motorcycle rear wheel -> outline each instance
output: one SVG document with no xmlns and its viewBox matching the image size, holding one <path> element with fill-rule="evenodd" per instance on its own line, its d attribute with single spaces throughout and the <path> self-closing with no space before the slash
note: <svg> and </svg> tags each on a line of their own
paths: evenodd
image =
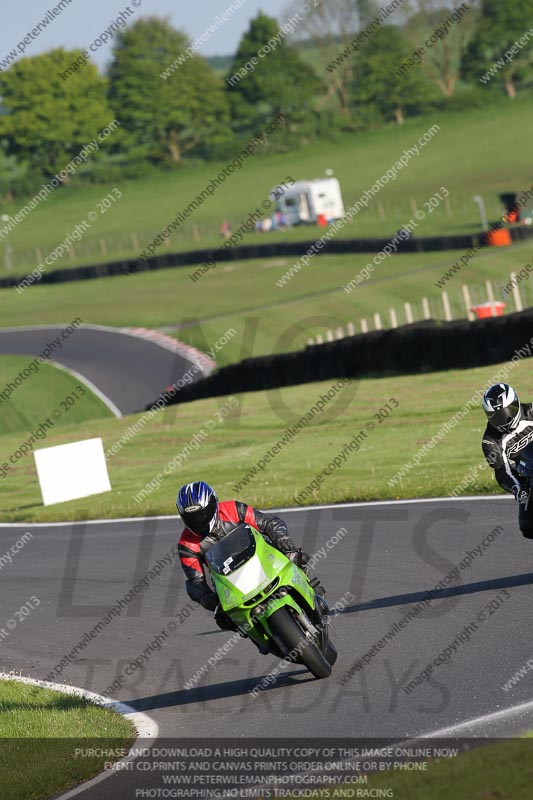
<svg viewBox="0 0 533 800">
<path fill-rule="evenodd" d="M 304 664 L 315 677 L 320 679 L 328 677 L 331 673 L 331 665 L 316 645 L 309 642 L 302 630 L 286 608 L 279 608 L 269 617 L 269 625 L 274 632 L 288 648 L 289 652 L 296 651 L 298 655 L 298 661 Z"/>
</svg>

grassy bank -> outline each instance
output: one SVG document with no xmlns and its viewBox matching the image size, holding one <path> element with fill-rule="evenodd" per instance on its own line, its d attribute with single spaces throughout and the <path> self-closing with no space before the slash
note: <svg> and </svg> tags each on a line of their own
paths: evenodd
<svg viewBox="0 0 533 800">
<path fill-rule="evenodd" d="M 13 389 L 13 394 L 6 399 L 1 399 L 0 435 L 18 432 L 31 432 L 38 428 L 41 423 L 55 412 L 53 418 L 54 426 L 59 428 L 66 425 L 79 424 L 87 420 L 111 417 L 111 412 L 104 403 L 85 386 L 68 372 L 45 363 L 41 365 Z M 9 392 L 8 385 L 14 383 L 33 360 L 32 356 L 0 356 L 0 390 Z"/>
<path fill-rule="evenodd" d="M 478 193 L 485 197 L 489 217 L 496 218 L 500 214 L 499 192 L 522 190 L 530 185 L 524 165 L 523 131 L 531 128 L 533 112 L 528 92 L 511 102 L 457 113 L 433 114 L 409 120 L 401 127 L 391 124 L 379 129 L 351 135 L 339 135 L 328 144 L 317 143 L 286 154 L 262 154 L 246 161 L 194 214 L 157 252 L 215 246 L 220 243 L 219 228 L 221 221 L 228 218 L 236 229 L 267 198 L 270 190 L 288 175 L 297 180 L 323 176 L 325 169 L 332 169 L 340 179 L 346 208 L 351 205 L 435 123 L 442 129 L 379 195 L 379 207 L 376 199 L 345 228 L 346 236 L 388 236 L 413 216 L 412 198 L 420 209 L 439 187 L 446 186 L 450 192 L 449 206 L 440 205 L 425 222 L 425 234 L 473 231 L 479 228 L 479 214 L 471 195 Z M 200 165 L 136 181 L 116 180 L 105 185 L 72 187 L 52 194 L 9 234 L 9 244 L 13 250 L 10 274 L 22 274 L 31 270 L 93 211 L 99 215 L 80 241 L 55 265 L 66 266 L 134 256 L 221 171 L 225 163 Z M 97 204 L 116 187 L 123 196 L 102 215 Z M 297 228 L 283 237 L 287 240 L 309 238 L 314 229 Z M 2 208 L 3 213 L 15 215 L 25 203 L 20 198 Z M 9 274 L 4 252 L 0 254 L 0 274 Z M 264 242 L 279 239 L 276 233 L 260 237 Z M 253 233 L 244 238 L 255 242 Z"/>
<path fill-rule="evenodd" d="M 40 521 L 165 514 L 173 514 L 175 493 L 181 483 L 202 477 L 216 487 L 221 497 L 239 497 L 262 508 L 295 504 L 295 499 L 317 475 L 324 474 L 322 482 L 304 498 L 308 504 L 447 495 L 469 475 L 464 491 L 470 493 L 497 491 L 491 470 L 482 462 L 481 441 L 485 418 L 479 408 L 470 413 L 394 485 L 387 484 L 428 440 L 470 399 L 474 392 L 491 380 L 501 365 L 471 370 L 363 380 L 342 389 L 329 406 L 285 445 L 262 470 L 256 466 L 266 452 L 282 439 L 285 428 L 305 414 L 336 381 L 291 387 L 278 392 L 260 392 L 237 396 L 243 406 L 231 409 L 229 398 L 198 401 L 169 408 L 144 421 L 139 430 L 108 462 L 113 491 L 82 500 L 42 508 L 32 455 L 20 460 L 2 481 L 0 509 L 4 520 Z M 102 435 L 105 449 L 111 448 L 140 417 L 135 415 L 121 419 L 103 419 L 49 432 L 45 446 Z M 524 359 L 509 374 L 509 379 L 527 400 L 530 392 L 530 364 Z M 322 472 L 355 436 L 358 442 L 328 477 Z M 20 434 L 0 437 L 1 450 L 10 453 L 20 440 Z M 392 410 L 375 417 L 388 403 Z"/>
<path fill-rule="evenodd" d="M 0 753 L 2 762 L 1 795 L 3 800 L 42 800 L 87 780 L 103 770 L 105 761 L 114 760 L 105 755 L 87 755 L 82 757 L 75 752 L 79 749 L 102 747 L 127 750 L 136 737 L 134 726 L 121 715 L 77 697 L 12 681 L 0 681 Z"/>
<path fill-rule="evenodd" d="M 282 289 L 275 284 L 294 262 L 288 259 L 242 261 L 221 265 L 193 285 L 187 268 L 165 270 L 131 276 L 53 285 L 37 285 L 16 296 L 12 289 L 0 290 L 0 313 L 3 326 L 60 323 L 72 319 L 74 309 L 84 322 L 116 326 L 139 325 L 170 330 L 179 338 L 207 351 L 232 327 L 238 332 L 216 356 L 219 365 L 240 360 L 242 340 L 246 338 L 248 349 L 244 355 L 257 355 L 295 349 L 306 344 L 307 338 L 352 320 L 359 331 L 361 316 L 370 321 L 375 311 L 381 312 L 384 324 L 388 326 L 388 310 L 395 307 L 400 324 L 405 321 L 404 302 L 411 302 L 417 319 L 422 318 L 421 297 L 428 297 L 432 316 L 443 318 L 441 291 L 434 285 L 463 252 L 401 254 L 387 258 L 351 294 L 342 290 L 372 259 L 372 255 L 321 256 L 314 259 Z M 460 286 L 464 282 L 472 286 L 472 303 L 486 301 L 485 280 L 490 279 L 498 286 L 507 283 L 510 270 L 520 271 L 531 259 L 531 244 L 526 242 L 507 248 L 485 248 L 446 285 L 454 316 L 465 316 Z M 525 305 L 533 302 L 532 281 L 523 281 L 520 286 Z M 281 336 L 294 322 L 299 322 L 294 338 Z M 311 318 L 327 314 L 331 319 L 324 325 Z M 246 325 L 246 319 L 257 321 L 254 334 Z M 512 298 L 505 296 L 509 310 L 513 309 Z"/>
<path fill-rule="evenodd" d="M 370 776 L 364 787 L 354 785 L 353 790 L 357 798 L 357 789 L 375 793 L 358 796 L 393 797 L 397 800 L 490 800 L 528 800 L 531 796 L 531 775 L 529 767 L 533 751 L 533 740 L 529 734 L 522 738 L 517 738 L 504 742 L 478 746 L 470 752 L 462 753 L 456 757 L 428 761 L 426 771 L 388 771 L 376 776 Z M 335 797 L 330 789 L 322 798 Z M 454 748 L 454 740 L 449 741 L 450 747 Z"/>
</svg>

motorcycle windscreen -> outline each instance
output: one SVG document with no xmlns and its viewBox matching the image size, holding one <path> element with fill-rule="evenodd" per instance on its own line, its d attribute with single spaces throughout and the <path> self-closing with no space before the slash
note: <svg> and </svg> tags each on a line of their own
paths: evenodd
<svg viewBox="0 0 533 800">
<path fill-rule="evenodd" d="M 256 544 L 254 536 L 249 526 L 243 523 L 206 551 L 205 557 L 210 567 L 213 571 L 222 575 L 227 576 L 236 570 L 248 561 L 255 555 L 256 549 Z"/>
</svg>

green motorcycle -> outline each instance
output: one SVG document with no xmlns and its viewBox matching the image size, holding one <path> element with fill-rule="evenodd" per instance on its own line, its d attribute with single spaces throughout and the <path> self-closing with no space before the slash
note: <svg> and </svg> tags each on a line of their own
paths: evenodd
<svg viewBox="0 0 533 800">
<path fill-rule="evenodd" d="M 206 551 L 205 557 L 222 610 L 228 615 L 240 633 L 281 658 L 304 665 L 317 678 L 328 677 L 337 657 L 336 649 L 329 639 L 329 628 L 326 602 L 313 591 L 319 579 L 310 580 L 299 564 L 299 552 L 295 553 L 297 563 L 267 543 L 261 534 L 253 527 L 243 523 Z"/>
</svg>

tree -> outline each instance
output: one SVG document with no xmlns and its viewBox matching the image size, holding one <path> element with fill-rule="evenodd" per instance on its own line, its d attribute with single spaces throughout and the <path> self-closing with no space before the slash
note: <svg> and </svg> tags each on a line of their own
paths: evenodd
<svg viewBox="0 0 533 800">
<path fill-rule="evenodd" d="M 448 3 L 443 0 L 415 0 L 408 8 L 408 17 L 405 28 L 409 40 L 414 50 L 420 47 L 425 48 L 418 67 L 440 90 L 445 97 L 450 97 L 454 94 L 457 83 L 461 76 L 461 63 L 477 23 L 477 10 L 472 6 L 455 8 L 456 3 L 452 1 Z"/>
<path fill-rule="evenodd" d="M 218 78 L 205 59 L 197 55 L 185 52 L 190 45 L 186 35 L 174 29 L 168 21 L 155 17 L 141 19 L 118 33 L 113 50 L 114 59 L 109 71 L 110 88 L 109 97 L 112 108 L 128 132 L 127 147 L 144 154 L 154 161 L 179 161 L 185 153 L 206 154 L 211 146 L 222 140 L 227 135 L 228 107 L 222 80 Z"/>
<path fill-rule="evenodd" d="M 346 117 L 350 116 L 349 88 L 353 75 L 355 51 L 351 45 L 358 31 L 364 28 L 378 13 L 379 9 L 375 0 L 318 0 L 308 4 L 309 11 L 303 16 L 301 0 L 293 0 L 284 13 L 284 19 L 289 20 L 299 14 L 302 18 L 291 37 L 295 41 L 304 42 L 309 48 L 315 67 L 323 76 L 326 86 L 326 93 L 320 105 L 326 104 L 332 97 L 336 99 L 339 109 Z"/>
<path fill-rule="evenodd" d="M 0 92 L 6 114 L 0 117 L 0 136 L 6 139 L 8 152 L 16 156 L 19 161 L 28 163 L 31 169 L 46 176 L 53 176 L 63 169 L 113 118 L 105 97 L 106 83 L 93 64 L 88 63 L 65 80 L 61 77 L 81 55 L 81 51 L 66 51 L 62 49 L 56 49 L 38 56 L 19 60 L 6 71 L 0 72 Z"/>
<path fill-rule="evenodd" d="M 527 73 L 531 64 L 531 40 L 517 48 L 517 52 L 512 54 L 511 49 L 533 26 L 533 6 L 530 0 L 483 0 L 480 11 L 479 26 L 463 59 L 463 67 L 465 75 L 479 80 L 485 77 L 487 72 L 498 64 L 493 76 L 502 81 L 508 97 L 513 98 L 516 94 L 516 85 Z M 491 82 L 490 76 L 480 83 L 487 85 Z"/>
<path fill-rule="evenodd" d="M 303 62 L 294 48 L 288 44 L 283 34 L 276 40 L 280 29 L 276 20 L 260 12 L 251 22 L 249 30 L 242 37 L 227 80 L 233 111 L 233 116 L 240 128 L 250 127 L 253 131 L 264 126 L 265 121 L 285 115 L 288 128 L 311 118 L 315 95 L 320 91 L 321 83 L 311 68 Z M 276 44 L 268 44 L 275 39 Z"/>
<path fill-rule="evenodd" d="M 404 37 L 403 31 L 394 26 L 383 26 L 373 32 L 371 45 L 361 52 L 355 64 L 354 76 L 351 87 L 351 97 L 356 109 L 365 106 L 373 106 L 384 119 L 394 118 L 398 124 L 403 124 L 406 113 L 417 113 L 430 97 L 426 81 L 416 69 L 411 69 L 402 75 L 397 74 L 399 66 L 409 58 L 411 51 Z"/>
</svg>

